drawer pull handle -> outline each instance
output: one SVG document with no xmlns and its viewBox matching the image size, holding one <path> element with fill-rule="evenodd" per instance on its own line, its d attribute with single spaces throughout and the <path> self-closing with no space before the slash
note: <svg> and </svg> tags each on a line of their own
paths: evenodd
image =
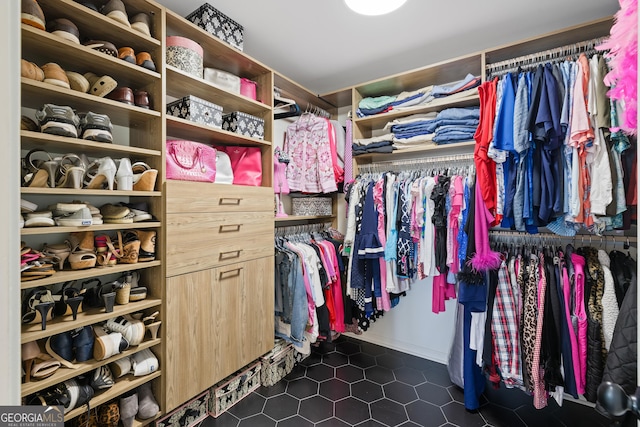
<svg viewBox="0 0 640 427">
<path fill-rule="evenodd" d="M 219 279 L 221 280 L 239 276 L 242 269 L 242 267 L 231 270 L 222 272 L 222 270 L 219 274 Z"/>
<path fill-rule="evenodd" d="M 219 228 L 219 233 L 239 232 L 242 225 L 243 224 L 232 224 L 230 225 L 220 225 Z"/>
<path fill-rule="evenodd" d="M 234 250 L 236 251 L 222 252 L 219 255 L 219 259 L 220 261 L 225 260 L 237 258 L 239 258 L 241 254 L 242 250 Z"/>
<path fill-rule="evenodd" d="M 219 201 L 219 205 L 240 205 L 242 198 L 221 198 Z"/>
</svg>

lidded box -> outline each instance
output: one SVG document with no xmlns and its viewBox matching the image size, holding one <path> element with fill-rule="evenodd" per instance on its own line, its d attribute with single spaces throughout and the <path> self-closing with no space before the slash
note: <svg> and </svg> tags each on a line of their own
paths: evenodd
<svg viewBox="0 0 640 427">
<path fill-rule="evenodd" d="M 185 18 L 192 22 L 211 34 L 241 51 L 243 50 L 243 26 L 222 13 L 206 2 L 200 7 Z"/>
<path fill-rule="evenodd" d="M 183 98 L 167 104 L 167 114 L 216 128 L 222 128 L 223 109 L 222 107 L 192 95 L 189 95 Z"/>
<path fill-rule="evenodd" d="M 170 36 L 166 38 L 166 63 L 179 69 L 191 75 L 199 78 L 203 78 L 203 48 L 196 42 L 183 36 Z"/>
<path fill-rule="evenodd" d="M 260 139 L 264 139 L 264 120 L 258 117 L 242 112 L 233 112 L 223 116 L 223 129 L 225 130 L 243 135 Z"/>
</svg>

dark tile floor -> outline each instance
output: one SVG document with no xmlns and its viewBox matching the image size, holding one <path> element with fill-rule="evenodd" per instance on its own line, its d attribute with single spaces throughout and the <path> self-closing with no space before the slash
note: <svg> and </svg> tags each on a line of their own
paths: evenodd
<svg viewBox="0 0 640 427">
<path fill-rule="evenodd" d="M 609 422 L 592 408 L 581 404 L 565 401 L 562 408 L 550 400 L 548 408 L 537 410 L 532 406 L 532 398 L 519 390 L 493 389 L 489 387 L 482 398 L 482 406 L 476 414 L 464 410 L 462 390 L 450 382 L 446 366 L 441 364 L 348 337 L 342 336 L 332 344 L 324 343 L 277 385 L 258 389 L 216 419 L 208 418 L 203 422 L 202 427 L 327 427 L 352 426 L 365 427 L 388 426 L 447 426 L 472 427 L 493 426 L 497 427 L 540 426 L 609 426 Z"/>
</svg>

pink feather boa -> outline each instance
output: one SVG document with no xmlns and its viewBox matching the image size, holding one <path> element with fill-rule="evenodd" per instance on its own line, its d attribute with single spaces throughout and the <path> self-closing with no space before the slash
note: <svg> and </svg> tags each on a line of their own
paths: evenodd
<svg viewBox="0 0 640 427">
<path fill-rule="evenodd" d="M 617 100 L 622 104 L 624 113 L 620 116 L 620 123 L 623 131 L 632 134 L 637 134 L 637 74 L 638 48 L 637 31 L 638 19 L 637 0 L 619 0 L 620 8 L 614 18 L 614 23 L 610 31 L 610 37 L 596 48 L 600 50 L 609 50 L 605 55 L 608 60 L 610 71 L 604 78 L 605 84 L 611 88 L 608 93 L 611 99 Z"/>
</svg>

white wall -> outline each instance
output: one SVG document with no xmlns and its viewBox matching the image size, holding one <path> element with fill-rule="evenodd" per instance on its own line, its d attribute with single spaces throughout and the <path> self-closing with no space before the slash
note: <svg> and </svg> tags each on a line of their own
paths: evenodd
<svg viewBox="0 0 640 427">
<path fill-rule="evenodd" d="M 3 54 L 4 63 L 0 70 L 0 91 L 6 100 L 0 104 L 0 126 L 3 136 L 0 166 L 2 181 L 1 187 L 2 201 L 0 205 L 0 239 L 3 243 L 0 247 L 0 312 L 2 316 L 0 331 L 0 377 L 2 385 L 0 389 L 0 405 L 16 405 L 20 403 L 20 340 L 19 335 L 20 329 L 19 278 L 19 245 L 20 237 L 17 225 L 19 218 L 19 185 L 20 161 L 18 124 L 19 120 L 20 87 L 19 82 L 20 53 L 21 47 L 19 42 L 13 42 L 20 39 L 19 1 L 0 1 L 0 38 L 5 39 Z"/>
</svg>

